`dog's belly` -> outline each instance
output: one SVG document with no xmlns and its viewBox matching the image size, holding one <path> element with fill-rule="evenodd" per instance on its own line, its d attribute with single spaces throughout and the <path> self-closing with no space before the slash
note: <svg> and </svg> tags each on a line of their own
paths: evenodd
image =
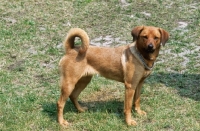
<svg viewBox="0 0 200 131">
<path fill-rule="evenodd" d="M 98 71 L 95 70 L 95 69 L 88 65 L 85 69 L 82 75 L 83 76 L 90 76 L 95 74 L 99 74 Z"/>
<path fill-rule="evenodd" d="M 83 76 L 90 76 L 95 74 L 99 74 L 104 77 L 109 79 L 114 80 L 121 82 L 124 82 L 124 77 L 122 72 L 118 70 L 119 71 L 116 71 L 112 69 L 106 68 L 108 69 L 103 70 L 99 70 L 99 71 L 90 66 L 87 66 L 85 69 L 85 70 L 82 75 Z"/>
<path fill-rule="evenodd" d="M 113 80 L 115 80 L 123 83 L 124 82 L 124 78 L 123 74 L 118 74 L 114 72 L 105 72 L 105 74 L 103 73 L 100 74 L 106 78 Z"/>
<path fill-rule="evenodd" d="M 87 50 L 87 55 L 86 57 L 88 65 L 86 69 L 88 75 L 89 74 L 97 73 L 99 74 L 106 78 L 122 82 L 124 82 L 124 78 L 123 69 L 121 61 L 121 57 L 124 50 L 124 47 L 112 48 L 104 48 L 94 47 L 90 47 L 88 51 Z"/>
</svg>

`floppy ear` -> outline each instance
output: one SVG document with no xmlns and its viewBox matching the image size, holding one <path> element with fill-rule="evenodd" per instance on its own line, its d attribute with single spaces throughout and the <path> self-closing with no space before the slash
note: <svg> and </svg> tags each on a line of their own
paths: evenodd
<svg viewBox="0 0 200 131">
<path fill-rule="evenodd" d="M 133 37 L 133 41 L 137 40 L 138 37 L 141 32 L 144 28 L 144 26 L 138 26 L 134 28 L 131 33 Z"/>
<path fill-rule="evenodd" d="M 169 37 L 169 33 L 164 30 L 161 28 L 159 28 L 159 30 L 161 34 L 161 44 L 164 46 L 167 41 L 168 41 Z"/>
</svg>

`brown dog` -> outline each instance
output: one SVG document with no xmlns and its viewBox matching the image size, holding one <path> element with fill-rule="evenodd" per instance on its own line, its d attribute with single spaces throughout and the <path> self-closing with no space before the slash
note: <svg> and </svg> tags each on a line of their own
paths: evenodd
<svg viewBox="0 0 200 131">
<path fill-rule="evenodd" d="M 140 109 L 140 93 L 143 82 L 147 76 L 151 73 L 151 70 L 158 55 L 161 45 L 165 45 L 170 35 L 164 30 L 160 28 L 149 26 L 139 26 L 134 28 L 131 33 L 135 42 L 129 45 L 112 48 L 89 46 L 89 38 L 85 31 L 81 29 L 77 28 L 71 29 L 68 34 L 66 40 L 64 44 L 66 53 L 60 61 L 59 65 L 61 68 L 61 94 L 59 99 L 57 103 L 58 115 L 58 122 L 62 125 L 67 126 L 68 122 L 63 118 L 63 111 L 66 101 L 69 97 L 75 106 L 80 112 L 84 112 L 87 108 L 80 105 L 77 100 L 80 93 L 87 85 L 90 81 L 93 75 L 97 73 L 107 78 L 121 82 L 125 83 L 125 101 L 124 106 L 125 120 L 128 125 L 136 125 L 136 122 L 131 118 L 132 102 L 134 105 L 135 111 L 141 115 L 145 115 L 146 113 Z M 75 37 L 80 37 L 82 43 L 81 47 L 76 47 L 74 44 Z"/>
</svg>

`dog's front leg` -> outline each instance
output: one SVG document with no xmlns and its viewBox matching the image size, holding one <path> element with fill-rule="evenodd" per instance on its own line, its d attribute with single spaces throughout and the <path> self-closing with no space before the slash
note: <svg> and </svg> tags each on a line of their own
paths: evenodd
<svg viewBox="0 0 200 131">
<path fill-rule="evenodd" d="M 132 84 L 125 82 L 125 99 L 124 108 L 125 120 L 128 125 L 135 125 L 137 124 L 136 121 L 133 120 L 131 114 L 133 99 L 133 97 L 135 93 L 135 89 L 133 87 L 132 89 Z"/>
<path fill-rule="evenodd" d="M 141 90 L 144 80 L 145 79 L 141 80 L 136 89 L 134 97 L 134 101 L 135 111 L 140 115 L 146 115 L 146 112 L 141 110 L 140 107 L 140 98 Z"/>
</svg>

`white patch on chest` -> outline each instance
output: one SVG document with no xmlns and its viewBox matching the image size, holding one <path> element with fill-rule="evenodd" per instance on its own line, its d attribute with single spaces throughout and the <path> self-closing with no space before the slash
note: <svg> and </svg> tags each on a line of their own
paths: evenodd
<svg viewBox="0 0 200 131">
<path fill-rule="evenodd" d="M 127 59 L 125 53 L 124 51 L 121 57 L 121 61 L 124 73 L 126 70 L 126 61 Z"/>
</svg>

